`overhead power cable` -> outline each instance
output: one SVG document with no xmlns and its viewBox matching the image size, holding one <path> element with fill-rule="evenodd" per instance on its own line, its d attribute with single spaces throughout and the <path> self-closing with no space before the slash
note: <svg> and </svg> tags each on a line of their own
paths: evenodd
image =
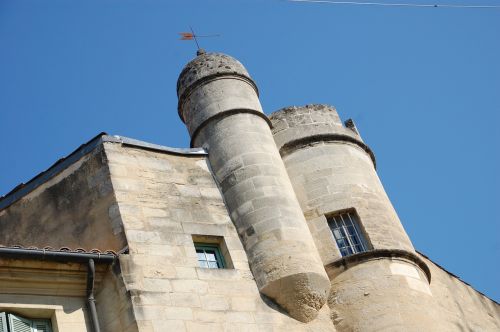
<svg viewBox="0 0 500 332">
<path fill-rule="evenodd" d="M 448 8 L 457 8 L 480 9 L 500 9 L 500 5 L 478 5 L 456 4 L 428 4 L 406 3 L 396 3 L 374 2 L 348 1 L 317 0 L 286 0 L 292 2 L 320 3 L 326 4 L 345 5 L 373 6 L 379 6 L 402 7 L 413 7 Z"/>
</svg>

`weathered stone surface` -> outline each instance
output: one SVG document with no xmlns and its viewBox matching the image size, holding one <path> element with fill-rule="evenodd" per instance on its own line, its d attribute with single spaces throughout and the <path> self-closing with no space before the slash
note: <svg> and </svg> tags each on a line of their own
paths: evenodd
<svg viewBox="0 0 500 332">
<path fill-rule="evenodd" d="M 452 331 L 462 330 L 465 331 L 496 331 L 500 330 L 500 305 L 479 292 L 469 285 L 433 262 L 428 258 L 419 253 L 418 255 L 426 262 L 431 271 L 432 279 L 430 285 L 430 289 L 437 307 L 438 319 L 445 325 L 447 330 Z"/>
<path fill-rule="evenodd" d="M 96 306 L 98 312 L 99 322 L 102 331 L 139 331 L 132 305 L 133 300 L 125 285 L 118 266 L 115 266 L 111 269 L 109 269 L 103 278 L 102 284 L 97 287 L 98 291 L 95 295 L 97 305 Z M 149 299 L 141 299 L 147 304 Z"/>
<path fill-rule="evenodd" d="M 443 324 L 432 293 L 425 275 L 410 262 L 400 260 L 380 259 L 364 262 L 346 270 L 339 275 L 332 276 L 332 287 L 328 302 L 331 309 L 331 317 L 337 331 L 379 331 L 388 329 L 410 331 L 451 331 Z M 394 265 L 402 265 L 415 273 L 408 274 L 396 272 L 390 268 Z"/>
<path fill-rule="evenodd" d="M 251 268 L 260 291 L 280 304 L 292 317 L 305 322 L 314 319 L 326 300 L 329 284 L 317 252 L 275 144 L 266 118 L 263 114 L 254 86 L 248 81 L 227 73 L 217 73 L 217 79 L 209 78 L 211 72 L 198 73 L 192 84 L 193 89 L 186 98 L 180 97 L 180 111 L 192 137 L 192 145 L 206 148 L 209 153 L 209 162 L 222 191 L 227 207 L 247 252 Z M 204 56 L 194 62 L 201 68 L 211 67 L 216 54 L 208 58 Z M 179 82 L 192 79 L 192 62 L 181 74 Z M 238 71 L 242 65 L 238 64 L 234 70 Z"/>
<path fill-rule="evenodd" d="M 40 248 L 51 247 L 57 249 L 64 247 L 68 247 L 72 249 L 81 248 L 86 250 L 99 249 L 103 251 L 110 250 L 118 251 L 125 247 L 126 242 L 111 182 L 107 161 L 102 146 L 91 153 L 84 156 L 79 160 L 16 202 L 0 212 L 0 246 L 14 246 L 18 245 L 26 247 L 34 246 Z M 101 234 L 97 238 L 94 234 Z"/>
<path fill-rule="evenodd" d="M 115 192 L 119 213 L 128 242 L 130 254 L 120 256 L 121 275 L 126 292 L 131 295 L 131 311 L 140 331 L 164 331 L 167 327 L 182 331 L 219 329 L 233 331 L 243 328 L 249 331 L 282 330 L 300 330 L 305 325 L 290 317 L 268 300 L 263 299 L 250 271 L 248 258 L 236 229 L 229 216 L 221 194 L 203 156 L 178 156 L 106 143 L 105 149 L 113 184 L 133 180 L 143 185 L 131 189 L 119 185 Z M 199 268 L 193 241 L 204 236 L 213 236 L 224 239 L 226 253 L 234 269 L 211 270 Z M 335 331 L 328 314 L 328 309 L 325 305 L 312 325 L 323 331 Z M 120 320 L 118 313 L 109 313 L 113 318 L 106 320 L 107 332 L 120 331 L 113 328 Z M 259 314 L 273 315 L 273 321 L 261 321 Z M 189 190 L 171 190 L 172 186 L 189 186 Z M 167 174 L 158 166 L 163 163 L 170 166 Z"/>
<path fill-rule="evenodd" d="M 239 75 L 250 78 L 250 76 L 242 64 L 237 60 L 227 55 L 219 53 L 206 53 L 198 56 L 187 64 L 179 76 L 177 84 L 177 93 L 180 98 L 183 95 L 185 90 L 198 81 L 203 78 L 210 77 L 216 75 Z"/>
</svg>

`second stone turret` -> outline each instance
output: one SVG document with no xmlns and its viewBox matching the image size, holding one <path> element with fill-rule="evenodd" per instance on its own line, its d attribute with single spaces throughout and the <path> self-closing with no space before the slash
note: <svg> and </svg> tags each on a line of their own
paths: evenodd
<svg viewBox="0 0 500 332">
<path fill-rule="evenodd" d="M 324 264 L 331 281 L 331 290 L 328 302 L 333 323 L 338 331 L 447 331 L 440 323 L 430 287 L 431 273 L 426 264 L 416 253 L 384 189 L 375 169 L 375 157 L 371 150 L 362 140 L 353 122 L 348 121 L 343 125 L 335 109 L 327 105 L 308 105 L 299 107 L 288 107 L 269 115 L 273 125 L 273 134 L 295 191 Z"/>
</svg>

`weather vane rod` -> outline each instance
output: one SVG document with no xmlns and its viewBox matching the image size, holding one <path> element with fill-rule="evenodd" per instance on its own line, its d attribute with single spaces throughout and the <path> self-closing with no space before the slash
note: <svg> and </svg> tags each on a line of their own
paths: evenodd
<svg viewBox="0 0 500 332">
<path fill-rule="evenodd" d="M 199 51 L 202 50 L 201 49 L 199 45 L 198 38 L 213 37 L 218 37 L 221 35 L 220 34 L 200 35 L 195 34 L 195 33 L 192 27 L 190 25 L 190 28 L 191 32 L 180 32 L 179 35 L 181 36 L 180 40 L 194 40 L 196 44 L 198 52 Z"/>
</svg>

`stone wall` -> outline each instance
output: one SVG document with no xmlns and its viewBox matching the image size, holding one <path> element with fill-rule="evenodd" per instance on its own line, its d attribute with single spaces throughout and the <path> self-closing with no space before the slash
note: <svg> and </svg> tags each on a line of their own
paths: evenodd
<svg viewBox="0 0 500 332">
<path fill-rule="evenodd" d="M 430 287 L 427 281 L 427 275 L 405 259 L 397 258 L 373 258 L 347 268 L 327 266 L 327 270 L 332 281 L 332 287 L 328 303 L 331 309 L 333 322 L 338 331 L 375 331 L 400 330 L 403 325 L 405 331 L 422 331 L 422 321 L 426 321 L 425 331 L 500 331 L 500 305 L 475 290 L 470 286 L 438 266 L 426 257 L 418 254 L 430 269 Z"/>
<path fill-rule="evenodd" d="M 328 266 L 327 270 L 332 281 L 330 295 L 328 303 L 332 312 L 332 320 L 338 331 L 411 331 L 415 332 L 426 331 L 451 331 L 441 319 L 441 315 L 437 308 L 434 297 L 431 291 L 426 274 L 411 261 L 399 258 L 387 258 L 375 257 L 371 259 L 366 259 L 348 268 L 341 272 Z"/>
<path fill-rule="evenodd" d="M 102 331 L 107 331 L 134 332 L 138 331 L 138 327 L 132 305 L 132 298 L 127 290 L 122 277 L 119 262 L 115 262 L 107 271 L 95 294 L 97 312 L 100 326 Z"/>
<path fill-rule="evenodd" d="M 68 247 L 72 249 L 82 248 L 88 251 L 96 248 L 102 251 L 111 250 L 118 251 L 126 245 L 120 221 L 117 214 L 113 190 L 110 180 L 106 159 L 101 146 L 84 156 L 42 184 L 13 204 L 0 211 L 0 246 L 11 246 L 36 247 L 43 248 L 49 246 L 57 250 L 62 247 Z"/>
<path fill-rule="evenodd" d="M 293 330 L 316 331 L 335 331 L 329 316 L 328 306 L 324 306 L 316 320 L 306 324 L 301 323 L 285 314 L 275 305 L 260 294 L 248 264 L 248 260 L 237 232 L 229 216 L 221 195 L 208 168 L 207 161 L 203 156 L 178 156 L 106 143 L 105 148 L 118 206 L 129 245 L 130 254 L 119 257 L 126 289 L 131 295 L 135 317 L 140 331 L 163 331 L 167 330 L 184 331 L 289 331 Z M 227 247 L 234 268 L 224 269 L 199 269 L 192 235 L 222 237 Z"/>
<path fill-rule="evenodd" d="M 446 326 L 449 331 L 500 331 L 500 305 L 496 302 L 475 290 L 474 288 L 462 281 L 457 277 L 448 272 L 425 256 L 418 254 L 427 264 L 430 269 L 432 277 L 430 288 L 438 308 L 439 318 Z"/>
</svg>

